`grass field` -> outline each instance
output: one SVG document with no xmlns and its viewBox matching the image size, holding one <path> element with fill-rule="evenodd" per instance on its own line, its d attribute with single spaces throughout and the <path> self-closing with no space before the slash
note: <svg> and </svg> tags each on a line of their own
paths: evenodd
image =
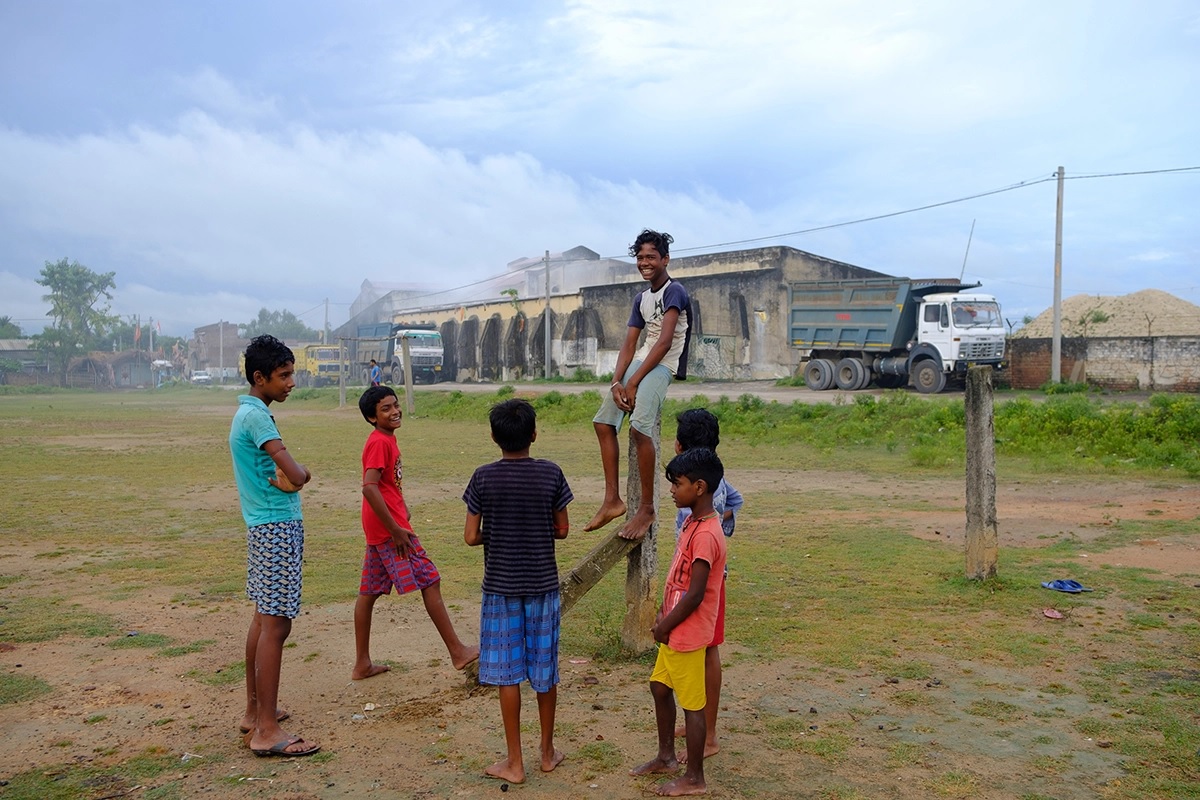
<svg viewBox="0 0 1200 800">
<path fill-rule="evenodd" d="M 1081 736 L 1104 741 L 1121 762 L 1122 779 L 1092 788 L 1103 797 L 1200 798 L 1200 575 L 1168 576 L 1147 570 L 1078 565 L 1079 543 L 1067 535 L 1036 547 L 1004 547 L 999 578 L 981 584 L 963 579 L 961 551 L 912 536 L 888 511 L 920 499 L 891 496 L 888 504 L 834 498 L 800 479 L 828 468 L 884 488 L 896 480 L 962 480 L 962 400 L 894 394 L 878 402 L 788 407 L 744 397 L 711 404 L 722 421 L 722 454 L 730 479 L 748 498 L 731 553 L 739 591 L 730 591 L 728 628 L 739 646 L 726 656 L 728 666 L 761 671 L 786 663 L 800 681 L 866 673 L 925 683 L 946 672 L 948 659 L 981 671 L 1030 671 L 1050 716 L 1072 696 L 1102 708 L 1066 723 Z M 216 389 L 179 388 L 155 393 L 0 395 L 0 476 L 5 512 L 0 520 L 0 641 L 16 645 L 74 638 L 118 639 L 123 622 L 104 609 L 167 586 L 173 603 L 205 608 L 244 602 L 244 529 L 233 490 L 226 437 L 234 394 Z M 1200 404 L 1188 396 L 1099 411 L 1088 398 L 1066 397 L 1035 405 L 1023 399 L 998 405 L 998 470 L 1006 481 L 1107 480 L 1184 483 L 1200 494 Z M 358 586 L 346 582 L 347 566 L 361 559 L 359 453 L 368 429 L 354 405 L 339 410 L 334 389 L 298 391 L 275 411 L 290 451 L 315 474 L 303 497 L 307 532 L 305 607 L 352 602 Z M 486 407 L 511 389 L 494 395 L 428 394 L 400 432 L 413 524 L 445 577 L 442 594 L 456 607 L 476 607 L 481 569 L 479 553 L 462 545 L 462 489 L 474 466 L 497 457 L 486 427 Z M 539 436 L 533 454 L 558 461 L 574 488 L 573 532 L 590 516 L 601 490 L 589 420 L 599 396 L 550 393 L 538 396 Z M 611 574 L 564 619 L 564 649 L 642 674 L 645 657 L 620 651 L 624 581 Z M 841 768 L 856 742 L 848 728 L 808 737 L 783 714 L 758 729 L 766 748 Z M 877 794 L 830 780 L 821 797 L 990 796 L 970 769 L 961 765 L 931 772 L 911 795 L 879 781 Z M 1073 598 L 1076 624 L 1053 630 L 1030 623 L 1029 609 L 1048 602 L 1038 582 L 1061 571 L 1106 591 Z M 1200 517 L 1181 518 L 1116 519 L 1086 545 L 1092 553 L 1151 537 L 1195 537 Z M 53 685 L 6 662 L 0 677 L 0 707 L 53 699 Z M 10 775 L 1 796 L 101 796 L 61 778 L 78 768 L 64 764 L 53 781 L 74 790 L 54 795 L 45 780 L 46 768 Z M 961 703 L 971 718 L 1017 728 L 1028 712 L 983 690 Z M 904 741 L 889 748 L 882 769 L 897 774 L 929 764 L 926 744 Z M 1039 755 L 1032 748 L 1021 767 L 1052 778 L 1085 768 L 1069 754 Z M 573 565 L 595 541 L 574 533 L 559 548 L 561 566 Z M 208 634 L 139 641 L 146 648 L 205 648 Z M 727 774 L 725 783 L 736 796 L 778 796 Z M 895 692 L 895 708 L 921 710 L 926 694 Z M 42 569 L 38 581 L 14 565 L 31 552 Z M 584 752 L 604 763 L 613 754 L 593 743 Z M 660 565 L 670 558 L 671 536 L 661 536 Z M 1066 797 L 1029 789 L 1023 798 Z"/>
</svg>

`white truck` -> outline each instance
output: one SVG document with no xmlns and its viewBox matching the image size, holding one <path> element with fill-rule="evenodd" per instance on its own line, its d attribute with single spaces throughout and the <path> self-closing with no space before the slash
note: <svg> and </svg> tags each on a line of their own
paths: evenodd
<svg viewBox="0 0 1200 800">
<path fill-rule="evenodd" d="M 806 385 L 816 392 L 833 388 L 849 391 L 863 389 L 873 384 L 886 388 L 899 388 L 910 384 L 920 393 L 939 393 L 950 383 L 960 386 L 970 365 L 1004 366 L 1005 330 L 999 304 L 993 296 L 969 291 L 980 286 L 951 279 L 874 278 L 796 282 L 789 284 L 791 345 L 801 351 L 801 366 Z"/>
</svg>

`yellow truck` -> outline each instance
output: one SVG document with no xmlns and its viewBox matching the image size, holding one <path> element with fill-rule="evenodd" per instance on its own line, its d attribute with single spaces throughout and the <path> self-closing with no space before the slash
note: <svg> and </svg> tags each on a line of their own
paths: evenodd
<svg viewBox="0 0 1200 800">
<path fill-rule="evenodd" d="M 342 368 L 338 346 L 317 343 L 295 345 L 291 348 L 295 357 L 295 376 L 296 384 L 301 387 L 318 387 L 338 384 L 339 372 Z"/>
</svg>

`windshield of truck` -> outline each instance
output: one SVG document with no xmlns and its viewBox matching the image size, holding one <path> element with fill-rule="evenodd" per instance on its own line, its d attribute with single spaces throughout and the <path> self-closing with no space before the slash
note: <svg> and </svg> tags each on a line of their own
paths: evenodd
<svg viewBox="0 0 1200 800">
<path fill-rule="evenodd" d="M 969 301 L 962 300 L 952 302 L 952 316 L 956 327 L 1002 327 L 1003 323 L 998 304 L 993 301 Z"/>
<path fill-rule="evenodd" d="M 403 335 L 410 340 L 410 347 L 423 347 L 436 348 L 442 345 L 440 333 L 432 332 L 434 333 L 408 333 Z"/>
</svg>

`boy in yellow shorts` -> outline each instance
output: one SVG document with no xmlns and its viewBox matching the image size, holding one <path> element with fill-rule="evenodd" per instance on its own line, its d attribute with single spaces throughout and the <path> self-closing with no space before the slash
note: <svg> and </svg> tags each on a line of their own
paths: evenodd
<svg viewBox="0 0 1200 800">
<path fill-rule="evenodd" d="M 666 468 L 666 476 L 672 485 L 671 493 L 677 507 L 690 509 L 690 515 L 684 522 L 664 587 L 664 601 L 651 633 L 660 645 L 650 684 L 655 706 L 659 750 L 656 757 L 630 771 L 634 775 L 677 772 L 680 767 L 674 741 L 676 696 L 685 716 L 687 762 L 684 774 L 657 787 L 659 796 L 701 795 L 707 790 L 703 770 L 706 727 L 705 652 L 713 639 L 719 607 L 720 590 L 726 562 L 726 543 L 719 516 L 713 508 L 713 493 L 723 480 L 723 465 L 713 450 L 697 447 L 677 455 Z"/>
</svg>

